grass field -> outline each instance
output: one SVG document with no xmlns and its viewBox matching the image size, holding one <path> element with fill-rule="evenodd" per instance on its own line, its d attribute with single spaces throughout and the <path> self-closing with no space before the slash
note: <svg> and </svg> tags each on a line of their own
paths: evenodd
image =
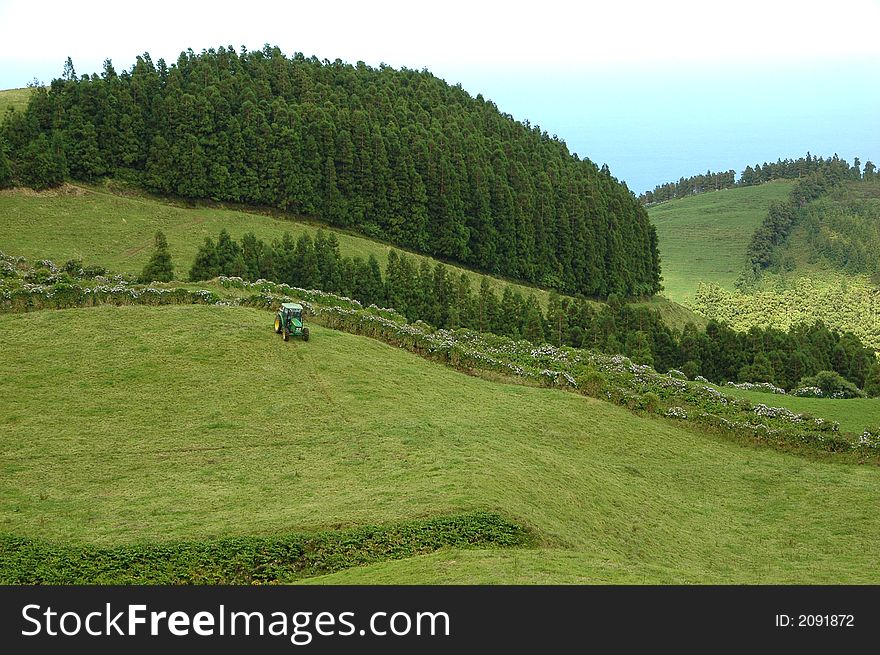
<svg viewBox="0 0 880 655">
<path fill-rule="evenodd" d="M 11 107 L 18 111 L 23 111 L 27 105 L 32 89 L 28 88 L 18 89 L 0 90 L 0 121 L 2 121 L 6 115 L 7 109 Z"/>
<path fill-rule="evenodd" d="M 21 189 L 0 191 L 0 250 L 32 259 L 50 258 L 60 263 L 72 258 L 81 258 L 87 263 L 101 264 L 115 271 L 138 273 L 150 257 L 155 230 L 163 230 L 168 240 L 178 278 L 186 279 L 198 248 L 208 235 L 214 240 L 224 227 L 236 239 L 251 231 L 266 242 L 279 238 L 288 230 L 295 238 L 303 233 L 316 234 L 318 225 L 242 211 L 213 208 L 186 208 L 139 195 L 123 195 L 98 187 L 66 186 L 60 189 L 39 193 Z M 374 254 L 384 269 L 390 247 L 383 243 L 337 231 L 342 256 L 359 256 L 365 259 Z M 706 321 L 687 309 L 662 297 L 656 297 L 647 304 L 660 311 L 669 325 L 680 327 L 689 321 L 700 324 Z M 500 296 L 508 282 L 451 265 L 450 271 L 457 276 L 464 272 L 471 278 L 472 290 L 477 291 L 483 277 L 488 277 L 491 286 Z M 510 283 L 526 297 L 532 292 L 545 309 L 549 293 L 533 287 Z M 424 257 L 412 254 L 418 265 Z"/>
<path fill-rule="evenodd" d="M 0 193 L 0 250 L 31 258 L 49 258 L 62 262 L 72 258 L 81 258 L 88 263 L 98 263 L 113 270 L 139 273 L 151 255 L 154 233 L 160 229 L 166 234 L 178 277 L 185 280 L 198 248 L 207 236 L 215 240 L 221 229 L 226 228 L 234 239 L 239 239 L 249 231 L 265 241 L 279 240 L 286 230 L 296 238 L 304 232 L 314 236 L 319 225 L 229 209 L 183 207 L 142 196 L 113 193 L 98 187 L 66 186 L 61 189 L 38 193 L 22 190 L 12 190 Z M 383 269 L 391 248 L 383 243 L 325 228 L 325 232 L 334 232 L 339 240 L 341 253 L 346 256 L 366 258 L 375 254 Z M 548 294 L 542 290 L 514 284 L 525 295 L 534 292 L 545 306 Z M 458 276 L 462 271 L 469 275 L 475 288 L 479 288 L 483 275 L 456 267 L 450 268 Z M 507 282 L 489 276 L 493 288 L 500 293 Z M 414 254 L 417 266 L 423 257 Z"/>
<path fill-rule="evenodd" d="M 793 185 L 793 181 L 783 180 L 752 187 L 736 188 L 701 194 L 660 204 L 649 209 L 649 215 L 657 230 L 661 260 L 665 296 L 676 302 L 684 302 L 692 297 L 699 282 L 713 282 L 729 289 L 746 265 L 745 253 L 752 235 L 763 219 L 771 202 L 784 200 Z"/>
<path fill-rule="evenodd" d="M 827 399 L 823 398 L 807 398 L 763 392 L 742 390 L 732 387 L 712 385 L 726 394 L 747 399 L 756 404 L 761 403 L 774 407 L 785 407 L 797 413 L 804 413 L 839 422 L 842 431 L 859 434 L 868 426 L 880 426 L 880 398 Z"/>
<path fill-rule="evenodd" d="M 878 582 L 880 471 L 873 467 L 817 462 L 764 449 L 746 448 L 571 393 L 491 382 L 465 375 L 372 340 L 314 326 L 312 341 L 284 343 L 271 332 L 269 312 L 212 306 L 105 307 L 0 316 L 0 427 L 0 531 L 70 543 L 118 544 L 247 534 L 262 535 L 378 524 L 469 510 L 493 510 L 536 531 L 541 547 L 535 550 L 473 551 L 447 549 L 428 556 L 358 568 L 315 580 L 331 582 Z"/>
</svg>

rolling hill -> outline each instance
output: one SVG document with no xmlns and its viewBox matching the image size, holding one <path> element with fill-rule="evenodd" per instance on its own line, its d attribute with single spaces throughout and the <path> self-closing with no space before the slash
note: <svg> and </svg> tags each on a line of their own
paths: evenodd
<svg viewBox="0 0 880 655">
<path fill-rule="evenodd" d="M 0 90 L 0 122 L 2 122 L 7 114 L 7 110 L 11 108 L 19 112 L 25 110 L 33 89 L 27 88 L 22 89 L 10 89 Z"/>
<path fill-rule="evenodd" d="M 48 86 L 35 90 L 25 111 L 2 124 L 12 179 L 29 188 L 50 188 L 68 180 L 126 179 L 160 195 L 268 206 L 306 216 L 402 247 L 531 284 L 592 297 L 653 295 L 660 287 L 656 235 L 644 209 L 608 169 L 570 152 L 564 142 L 526 121 L 519 122 L 479 94 L 475 97 L 428 72 L 325 61 L 298 53 L 288 56 L 270 45 L 252 52 L 227 48 L 185 52 L 171 65 L 154 65 L 148 53 L 138 56 L 132 70 L 117 74 L 108 59 L 101 75 L 75 77 L 71 70 Z"/>
<path fill-rule="evenodd" d="M 659 251 L 661 255 L 664 295 L 677 302 L 684 302 L 693 298 L 699 283 L 713 283 L 729 290 L 747 265 L 746 252 L 753 233 L 764 218 L 771 202 L 784 200 L 795 183 L 791 180 L 780 180 L 756 186 L 740 187 L 705 193 L 661 203 L 648 209 L 649 215 L 657 230 Z"/>
<path fill-rule="evenodd" d="M 811 460 L 766 449 L 754 449 L 571 393 L 489 381 L 459 373 L 376 341 L 316 326 L 310 343 L 284 343 L 271 332 L 270 314 L 260 310 L 222 306 L 102 307 L 0 316 L 0 387 L 4 433 L 0 495 L 0 531 L 56 543 L 110 546 L 349 528 L 481 510 L 493 510 L 536 534 L 536 547 L 497 550 L 447 548 L 433 554 L 343 571 L 317 582 L 876 582 L 880 481 L 876 468 Z"/>
<path fill-rule="evenodd" d="M 880 175 L 869 179 L 846 182 L 825 197 L 809 205 L 805 210 L 803 218 L 794 228 L 788 239 L 774 254 L 773 271 L 791 277 L 801 275 L 840 275 L 874 277 L 875 284 L 880 281 Z"/>
<path fill-rule="evenodd" d="M 342 256 L 367 258 L 374 254 L 384 271 L 391 245 L 279 212 L 256 213 L 253 209 L 202 204 L 173 202 L 145 194 L 119 184 L 107 183 L 102 185 L 69 185 L 40 192 L 22 189 L 0 190 L 0 249 L 8 254 L 30 258 L 50 258 L 60 263 L 76 258 L 121 272 L 138 274 L 151 255 L 155 230 L 162 230 L 167 237 L 178 278 L 185 279 L 199 247 L 206 237 L 216 238 L 221 229 L 226 229 L 236 240 L 249 231 L 265 241 L 281 238 L 285 231 L 296 237 L 305 232 L 313 236 L 319 228 L 336 233 Z M 482 279 L 488 279 L 491 287 L 500 297 L 507 284 L 525 296 L 533 294 L 544 309 L 547 305 L 549 291 L 449 265 L 454 276 L 464 273 L 470 277 L 473 289 L 479 289 Z M 661 296 L 635 303 L 658 311 L 668 325 L 678 328 L 689 322 L 704 326 L 705 320 L 684 307 Z M 437 260 L 411 253 L 417 264 L 425 258 L 433 265 Z"/>
<path fill-rule="evenodd" d="M 880 177 L 860 180 L 844 180 L 826 195 L 811 202 L 799 210 L 798 217 L 787 237 L 769 252 L 769 266 L 756 275 L 744 276 L 741 288 L 734 288 L 732 275 L 715 277 L 697 265 L 682 260 L 682 253 L 697 253 L 697 248 L 671 249 L 672 257 L 664 257 L 664 269 L 674 280 L 681 279 L 680 270 L 695 275 L 679 287 L 691 294 L 677 297 L 688 307 L 708 318 L 727 322 L 738 330 L 770 326 L 786 330 L 796 323 L 821 321 L 835 330 L 853 333 L 867 345 L 880 350 L 880 296 L 877 289 L 876 239 L 880 209 Z M 686 234 L 701 224 L 699 216 L 684 210 L 686 200 L 697 200 L 696 207 L 707 203 L 699 197 L 665 203 L 652 211 L 668 206 L 669 220 L 658 219 L 659 242 L 687 244 Z M 753 197 L 770 195 L 769 186 L 779 182 L 704 195 L 709 196 L 745 191 Z M 733 248 L 719 243 L 710 259 L 720 261 L 737 261 L 732 256 Z M 722 223 L 734 219 L 733 207 L 721 213 Z M 743 260 L 738 271 L 744 271 L 748 268 Z M 708 243 L 699 246 L 708 252 Z"/>
</svg>

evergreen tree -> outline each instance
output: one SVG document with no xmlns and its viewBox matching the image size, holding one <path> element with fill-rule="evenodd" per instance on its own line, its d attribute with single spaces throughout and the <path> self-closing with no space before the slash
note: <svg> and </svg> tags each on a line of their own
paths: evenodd
<svg viewBox="0 0 880 655">
<path fill-rule="evenodd" d="M 871 367 L 866 377 L 864 388 L 866 394 L 871 397 L 876 397 L 880 396 L 880 363 L 875 362 Z"/>
<path fill-rule="evenodd" d="M 39 190 L 48 188 L 62 184 L 67 174 L 66 163 L 62 153 L 53 145 L 45 135 L 41 134 L 24 149 L 17 158 L 17 178 L 26 186 Z"/>
<path fill-rule="evenodd" d="M 190 281 L 198 281 L 210 279 L 217 277 L 221 273 L 215 244 L 210 237 L 206 237 L 204 242 L 197 252 L 193 265 L 190 270 L 189 275 Z"/>
<path fill-rule="evenodd" d="M 382 276 L 378 260 L 372 252 L 368 257 L 367 268 L 366 295 L 367 295 L 366 302 L 380 306 L 384 306 L 386 301 Z"/>
<path fill-rule="evenodd" d="M 12 170 L 10 166 L 6 155 L 4 142 L 0 138 L 0 189 L 11 187 L 13 182 Z"/>
<path fill-rule="evenodd" d="M 141 283 L 148 284 L 153 281 L 164 282 L 170 282 L 173 278 L 173 267 L 172 260 L 165 235 L 162 231 L 158 231 L 155 236 L 155 244 L 154 251 L 150 259 L 143 269 L 139 279 Z"/>
<path fill-rule="evenodd" d="M 240 247 L 231 237 L 225 228 L 221 230 L 218 239 L 216 249 L 217 264 L 221 275 L 232 276 L 235 261 L 240 252 Z"/>
<path fill-rule="evenodd" d="M 543 320 L 541 314 L 540 309 L 534 296 L 530 295 L 525 304 L 525 314 L 523 322 L 522 336 L 527 340 L 537 344 L 543 343 L 545 338 Z"/>
<path fill-rule="evenodd" d="M 659 257 L 647 214 L 626 187 L 588 160 L 572 156 L 563 142 L 499 112 L 495 106 L 447 84 L 430 73 L 349 65 L 298 56 L 287 58 L 275 47 L 248 53 L 222 49 L 183 53 L 172 66 L 140 55 L 131 71 L 118 73 L 108 59 L 101 74 L 77 79 L 71 61 L 49 87 L 35 90 L 25 111 L 2 123 L 13 178 L 40 189 L 60 183 L 69 175 L 90 180 L 106 175 L 123 176 L 157 193 L 275 206 L 477 268 L 574 293 L 644 295 L 659 291 Z M 689 192 L 726 185 L 726 173 L 708 174 L 696 182 L 683 181 Z M 325 268 L 332 260 L 316 246 L 323 285 L 340 289 L 339 275 Z M 222 272 L 242 270 L 224 242 L 216 244 Z M 248 276 L 257 275 L 255 259 L 242 253 Z"/>
<path fill-rule="evenodd" d="M 547 319 L 549 331 L 550 342 L 554 345 L 559 346 L 563 345 L 564 340 L 568 332 L 568 318 L 566 309 L 558 293 L 551 291 L 548 301 Z"/>
</svg>

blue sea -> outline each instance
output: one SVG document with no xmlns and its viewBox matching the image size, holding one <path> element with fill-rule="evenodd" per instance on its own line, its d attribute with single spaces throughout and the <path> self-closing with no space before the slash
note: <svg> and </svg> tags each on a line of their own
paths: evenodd
<svg viewBox="0 0 880 655">
<path fill-rule="evenodd" d="M 607 163 L 613 174 L 637 194 L 662 183 L 708 171 L 736 170 L 737 175 L 748 165 L 811 154 L 826 157 L 836 153 L 851 163 L 854 157 L 880 165 L 880 61 L 827 65 L 813 63 L 773 67 L 751 64 L 740 69 L 722 69 L 675 67 L 647 71 L 614 69 L 552 73 L 523 71 L 461 70 L 433 71 L 451 84 L 459 83 L 472 95 L 479 93 L 518 120 L 527 120 L 565 141 L 570 150 L 599 164 Z"/>
</svg>

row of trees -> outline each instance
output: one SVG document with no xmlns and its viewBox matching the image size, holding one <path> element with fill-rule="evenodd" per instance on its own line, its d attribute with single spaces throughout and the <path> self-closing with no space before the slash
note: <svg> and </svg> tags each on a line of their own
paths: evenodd
<svg viewBox="0 0 880 655">
<path fill-rule="evenodd" d="M 671 182 L 656 186 L 653 191 L 647 191 L 639 196 L 640 202 L 644 205 L 649 206 L 661 202 L 706 192 L 736 187 L 735 171 L 731 169 L 725 172 L 714 172 L 708 171 L 704 174 L 697 175 L 686 178 L 682 177 L 676 182 Z"/>
<path fill-rule="evenodd" d="M 779 159 L 774 163 L 756 164 L 754 168 L 747 166 L 741 175 L 739 185 L 744 186 L 755 185 L 778 179 L 795 179 L 807 177 L 812 174 L 820 173 L 833 177 L 839 181 L 846 179 L 857 180 L 863 178 L 859 157 L 854 158 L 853 165 L 849 165 L 845 160 L 839 158 L 836 153 L 831 157 L 823 159 L 807 152 L 806 156 L 794 160 L 790 159 Z M 865 174 L 869 177 L 875 174 L 876 166 L 869 160 L 865 165 Z"/>
<path fill-rule="evenodd" d="M 624 303 L 616 294 L 600 305 L 583 298 L 571 298 L 552 292 L 545 312 L 533 294 L 525 295 L 507 285 L 499 297 L 485 276 L 475 290 L 467 273 L 453 275 L 447 266 L 390 251 L 384 276 L 374 255 L 368 259 L 341 257 L 335 235 L 318 231 L 314 240 L 307 233 L 294 240 L 289 233 L 269 245 L 248 233 L 237 243 L 224 229 L 215 240 L 206 238 L 189 273 L 191 281 L 204 280 L 220 274 L 236 275 L 252 281 L 261 278 L 343 294 L 369 304 L 394 307 L 411 321 L 422 320 L 440 328 L 464 327 L 532 341 L 600 350 L 612 354 L 625 354 L 638 363 L 649 364 L 662 371 L 677 367 L 691 377 L 702 375 L 713 381 L 770 382 L 791 390 L 805 376 L 832 369 L 861 388 L 877 364 L 872 350 L 864 347 L 855 336 L 828 330 L 822 323 L 798 326 L 789 331 L 754 328 L 744 334 L 714 320 L 703 331 L 690 324 L 680 331 L 668 327 L 655 310 Z"/>
<path fill-rule="evenodd" d="M 161 194 L 263 205 L 318 218 L 327 223 L 494 274 L 589 296 L 651 295 L 660 289 L 660 268 L 655 231 L 634 195 L 604 167 L 570 153 L 564 142 L 527 122 L 518 122 L 478 94 L 475 98 L 427 72 L 321 61 L 298 54 L 288 59 L 278 47 L 251 52 L 222 49 L 182 53 L 175 64 L 154 63 L 145 53 L 129 71 L 118 74 L 108 60 L 101 75 L 77 76 L 69 59 L 62 77 L 35 91 L 26 110 L 6 120 L 2 132 L 9 147 L 11 172 L 19 182 L 36 187 L 56 184 L 68 176 L 86 181 L 108 176 L 127 178 Z"/>
<path fill-rule="evenodd" d="M 880 180 L 869 182 L 863 182 L 855 193 L 865 193 L 865 198 L 851 197 L 849 193 L 842 197 L 833 194 L 809 206 L 801 219 L 813 257 L 823 257 L 840 269 L 849 273 L 870 275 L 876 286 L 880 286 Z"/>
<path fill-rule="evenodd" d="M 747 249 L 747 258 L 754 271 L 760 271 L 770 266 L 774 259 L 775 248 L 785 242 L 793 227 L 802 215 L 807 204 L 823 196 L 827 191 L 840 183 L 842 179 L 838 168 L 830 167 L 810 174 L 800 180 L 791 191 L 786 201 L 771 203 L 767 215 L 753 234 Z"/>
<path fill-rule="evenodd" d="M 738 182 L 733 170 L 714 173 L 710 171 L 703 175 L 697 175 L 657 186 L 653 191 L 647 191 L 639 196 L 640 202 L 646 206 L 691 195 L 739 186 L 752 186 L 779 179 L 801 179 L 817 174 L 822 174 L 838 182 L 845 180 L 872 179 L 878 175 L 876 166 L 869 160 L 862 171 L 860 159 L 856 156 L 852 165 L 839 158 L 837 154 L 824 159 L 808 153 L 804 157 L 796 159 L 779 159 L 774 163 L 765 163 L 746 167 L 741 173 Z"/>
</svg>

